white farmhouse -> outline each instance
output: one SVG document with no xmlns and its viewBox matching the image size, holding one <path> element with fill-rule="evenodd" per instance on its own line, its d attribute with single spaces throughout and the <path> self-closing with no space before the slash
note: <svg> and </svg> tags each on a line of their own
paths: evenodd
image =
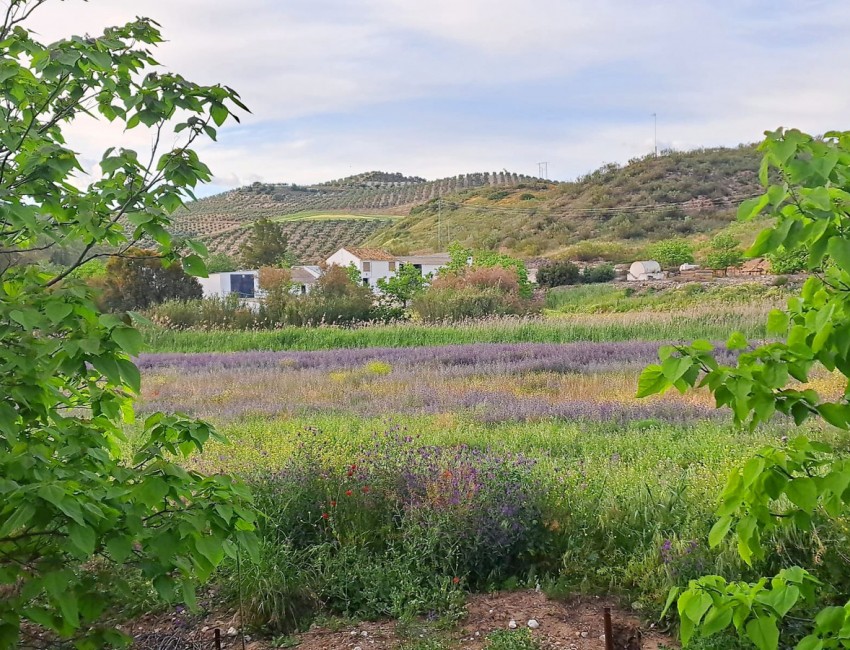
<svg viewBox="0 0 850 650">
<path fill-rule="evenodd" d="M 451 257 L 448 253 L 435 253 L 437 254 L 415 255 L 399 256 L 395 258 L 399 266 L 406 264 L 412 265 L 419 270 L 422 275 L 427 277 L 428 275 L 435 274 L 443 267 L 449 264 Z"/>
<path fill-rule="evenodd" d="M 639 261 L 635 262 L 630 266 L 627 277 L 628 281 L 663 280 L 665 276 L 658 262 L 650 260 L 648 261 Z"/>
<path fill-rule="evenodd" d="M 290 270 L 291 275 L 292 289 L 292 293 L 302 295 L 310 293 L 318 279 L 321 277 L 322 271 L 319 266 L 293 266 Z"/>
<path fill-rule="evenodd" d="M 377 279 L 387 279 L 395 275 L 397 268 L 397 261 L 395 257 L 384 251 L 378 249 L 362 248 L 342 248 L 325 260 L 328 266 L 336 265 L 345 268 L 353 264 L 359 272 L 363 285 L 377 291 Z"/>
<path fill-rule="evenodd" d="M 197 278 L 202 287 L 204 298 L 217 297 L 224 297 L 233 293 L 237 294 L 243 298 L 256 298 L 259 290 L 258 270 L 244 270 L 231 272 L 213 273 L 206 278 Z"/>
</svg>

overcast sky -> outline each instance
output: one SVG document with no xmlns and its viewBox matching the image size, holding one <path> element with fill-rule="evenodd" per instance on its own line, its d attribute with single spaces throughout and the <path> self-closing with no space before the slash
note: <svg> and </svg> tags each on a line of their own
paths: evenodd
<svg viewBox="0 0 850 650">
<path fill-rule="evenodd" d="M 70 0 L 48 2 L 30 23 L 48 41 L 74 33 L 99 33 L 104 26 L 126 22 L 141 14 L 158 20 L 168 41 L 156 53 L 163 66 L 201 83 L 221 82 L 236 89 L 252 111 L 239 125 L 223 129 L 218 143 L 202 149 L 217 178 L 207 193 L 256 181 L 313 183 L 375 169 L 435 178 L 476 171 L 507 170 L 536 175 L 539 161 L 549 161 L 549 177 L 565 181 L 608 162 L 621 162 L 653 151 L 653 113 L 657 113 L 659 148 L 685 149 L 757 141 L 765 130 L 787 125 L 813 132 L 850 128 L 850 80 L 845 73 L 850 56 L 850 1 L 834 0 L 241 0 Z M 109 130 L 83 123 L 75 128 L 70 144 L 93 162 L 116 135 Z"/>
</svg>

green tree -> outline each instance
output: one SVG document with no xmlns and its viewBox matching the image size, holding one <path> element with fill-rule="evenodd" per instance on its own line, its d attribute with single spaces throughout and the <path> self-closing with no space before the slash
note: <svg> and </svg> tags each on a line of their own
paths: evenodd
<svg viewBox="0 0 850 650">
<path fill-rule="evenodd" d="M 274 222 L 266 218 L 263 218 L 254 223 L 248 240 L 241 249 L 241 262 L 247 268 L 256 268 L 274 266 L 281 266 L 289 264 L 287 251 L 288 245 L 288 240 L 280 223 Z"/>
<path fill-rule="evenodd" d="M 694 262 L 694 254 L 693 247 L 687 240 L 681 239 L 669 239 L 656 242 L 649 247 L 647 251 L 649 258 L 658 262 L 662 268 L 669 269 L 677 269 L 683 264 Z"/>
<path fill-rule="evenodd" d="M 764 154 L 759 176 L 766 193 L 741 205 L 738 218 L 749 221 L 765 211 L 777 219 L 775 225 L 762 231 L 748 253 L 757 256 L 803 247 L 808 251 L 807 269 L 824 268 L 822 274 L 808 278 L 800 295 L 789 300 L 786 311 L 776 310 L 768 316 L 768 333 L 783 340 L 751 348 L 739 332 L 728 338 L 727 347 L 741 352 L 734 367 L 719 364 L 708 341 L 697 341 L 688 346 L 668 346 L 660 350 L 661 364 L 647 367 L 640 378 L 639 396 L 664 392 L 672 387 L 684 391 L 697 385 L 709 388 L 719 405 L 730 407 L 736 421 L 754 427 L 769 420 L 777 412 L 790 416 L 798 426 L 812 417 L 844 430 L 850 428 L 848 392 L 832 400 L 803 385 L 818 367 L 850 378 L 850 219 L 846 206 L 850 198 L 850 132 L 830 132 L 818 140 L 796 130 L 770 132 L 759 148 Z M 788 528 L 816 535 L 823 522 L 850 516 L 850 459 L 832 447 L 801 435 L 782 446 L 767 446 L 730 475 L 708 540 L 715 547 L 731 535 L 741 558 L 749 565 L 766 556 L 765 546 L 774 532 Z M 817 578 L 802 566 L 787 566 L 771 579 L 730 582 L 720 576 L 705 576 L 671 592 L 668 606 L 677 603 L 682 641 L 686 645 L 698 630 L 706 636 L 731 627 L 761 650 L 774 650 L 780 643 L 780 623 L 796 609 L 816 605 L 816 595 L 848 598 L 846 577 L 831 585 L 822 582 L 831 575 L 826 572 Z M 796 618 L 808 622 L 808 634 L 797 644 L 797 650 L 818 650 L 845 647 L 850 643 L 850 604 L 823 607 L 814 617 Z"/>
<path fill-rule="evenodd" d="M 440 275 L 465 273 L 471 269 L 499 267 L 516 273 L 521 297 L 527 299 L 532 297 L 533 289 L 529 280 L 526 265 L 522 260 L 505 254 L 493 251 L 472 251 L 456 243 L 449 245 L 450 262 L 440 270 Z"/>
<path fill-rule="evenodd" d="M 203 292 L 200 283 L 193 277 L 186 274 L 179 262 L 174 262 L 166 267 L 155 251 L 136 249 L 130 249 L 124 255 L 112 257 L 107 263 L 103 291 L 100 302 L 104 309 L 111 312 L 141 310 L 168 300 L 189 300 L 202 298 Z"/>
<path fill-rule="evenodd" d="M 229 272 L 238 270 L 237 260 L 223 252 L 217 252 L 215 253 L 211 253 L 205 260 L 207 271 L 210 273 L 214 273 Z"/>
<path fill-rule="evenodd" d="M 418 269 L 411 264 L 401 264 L 395 275 L 387 279 L 381 278 L 377 279 L 377 285 L 381 292 L 389 301 L 391 305 L 403 309 L 407 308 L 411 299 L 418 293 L 423 290 L 426 284 L 426 279 Z"/>
<path fill-rule="evenodd" d="M 713 238 L 710 243 L 709 250 L 705 257 L 705 263 L 707 267 L 716 270 L 724 270 L 730 267 L 739 266 L 743 259 L 743 253 L 738 240 L 728 233 L 721 233 Z"/>
<path fill-rule="evenodd" d="M 7 255 L 26 253 L 37 247 L 63 246 L 80 252 L 60 270 L 49 272 L 36 265 L 0 266 L 0 488 L 0 648 L 17 646 L 22 622 L 51 637 L 73 640 L 81 649 L 126 642 L 128 637 L 100 622 L 115 595 L 128 589 L 124 576 L 133 571 L 148 581 L 164 599 L 194 602 L 194 586 L 208 577 L 225 555 L 235 556 L 238 548 L 255 549 L 250 495 L 242 485 L 225 475 L 206 476 L 178 465 L 173 459 L 200 451 L 209 438 L 221 438 L 208 424 L 175 415 L 153 414 L 140 425 L 131 456 L 125 456 L 124 424 L 133 420 L 133 400 L 140 387 L 140 372 L 131 360 L 142 348 L 142 338 L 127 316 L 99 313 L 93 289 L 76 275 L 79 268 L 106 250 L 123 255 L 141 239 L 153 241 L 164 261 L 182 264 L 188 273 L 204 274 L 204 246 L 189 240 L 178 250 L 168 232 L 169 216 L 210 173 L 191 146 L 199 138 L 212 137 L 240 103 L 237 94 L 223 86 L 201 86 L 157 67 L 149 49 L 163 40 L 155 23 L 141 18 L 96 37 L 75 37 L 43 45 L 27 27 L 27 18 L 44 0 L 10 0 L 0 19 L 0 249 Z M 154 143 L 177 141 L 175 149 L 156 148 L 144 157 L 129 149 L 108 149 L 99 162 L 100 172 L 86 185 L 76 173 L 85 171 L 73 147 L 66 143 L 67 128 L 77 117 L 95 115 L 129 128 L 148 127 Z"/>
</svg>

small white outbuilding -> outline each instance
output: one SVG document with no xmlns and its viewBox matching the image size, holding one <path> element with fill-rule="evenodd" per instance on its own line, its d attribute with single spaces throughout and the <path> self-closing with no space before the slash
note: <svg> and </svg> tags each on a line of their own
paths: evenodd
<svg viewBox="0 0 850 650">
<path fill-rule="evenodd" d="M 647 261 L 635 261 L 630 267 L 627 276 L 627 281 L 637 281 L 660 280 L 666 278 L 659 263 L 653 260 Z"/>
</svg>

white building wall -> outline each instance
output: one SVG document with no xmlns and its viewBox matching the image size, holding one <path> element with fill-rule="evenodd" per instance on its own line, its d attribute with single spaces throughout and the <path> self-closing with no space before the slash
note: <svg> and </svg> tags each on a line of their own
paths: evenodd
<svg viewBox="0 0 850 650">
<path fill-rule="evenodd" d="M 363 285 L 367 284 L 375 290 L 377 290 L 377 281 L 379 278 L 386 279 L 395 276 L 395 270 L 390 271 L 390 261 L 384 261 L 362 260 L 360 268 Z M 364 270 L 364 266 L 363 262 L 369 262 L 369 271 Z"/>
<path fill-rule="evenodd" d="M 353 263 L 362 274 L 362 267 L 360 258 L 357 257 L 345 249 L 343 247 L 325 260 L 328 265 L 335 265 L 346 268 Z"/>
</svg>

